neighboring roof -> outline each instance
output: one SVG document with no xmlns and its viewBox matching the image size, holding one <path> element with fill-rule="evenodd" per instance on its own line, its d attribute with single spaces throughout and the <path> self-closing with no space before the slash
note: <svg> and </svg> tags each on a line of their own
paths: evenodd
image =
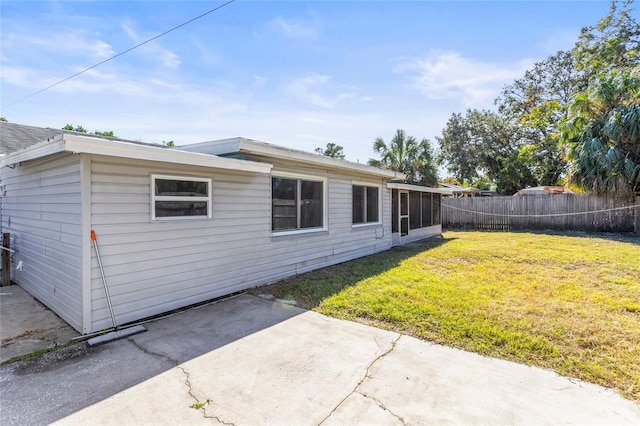
<svg viewBox="0 0 640 426">
<path fill-rule="evenodd" d="M 181 146 L 179 149 L 192 152 L 198 152 L 216 155 L 225 155 L 239 153 L 251 154 L 273 158 L 291 160 L 306 164 L 328 166 L 328 167 L 384 177 L 393 179 L 404 178 L 404 175 L 394 171 L 386 170 L 363 164 L 333 158 L 313 153 L 292 149 L 254 140 L 239 137 L 237 138 L 226 139 Z"/>
<path fill-rule="evenodd" d="M 442 183 L 439 183 L 438 185 L 445 188 L 449 189 L 454 193 L 478 193 L 482 192 L 482 190 L 474 187 L 463 187 L 458 185 Z"/>
<path fill-rule="evenodd" d="M 181 164 L 260 173 L 269 173 L 272 168 L 272 164 L 219 157 L 214 155 L 183 151 L 166 147 L 102 137 L 73 132 L 73 134 L 59 134 L 48 141 L 44 141 L 1 157 L 0 166 L 8 166 L 22 162 L 62 152 L 83 153 L 103 155 L 144 160 Z"/>
<path fill-rule="evenodd" d="M 430 187 L 415 185 L 400 183 L 391 182 L 386 184 L 389 189 L 407 190 L 410 191 L 428 192 L 431 193 L 437 193 L 445 195 L 451 195 L 454 193 L 450 189 L 442 188 L 438 188 Z"/>
<path fill-rule="evenodd" d="M 574 192 L 568 189 L 563 187 L 551 186 L 538 186 L 536 187 L 531 187 L 522 189 L 517 192 L 514 196 L 530 195 L 544 195 L 551 194 L 549 195 L 566 194 L 574 194 Z"/>
</svg>

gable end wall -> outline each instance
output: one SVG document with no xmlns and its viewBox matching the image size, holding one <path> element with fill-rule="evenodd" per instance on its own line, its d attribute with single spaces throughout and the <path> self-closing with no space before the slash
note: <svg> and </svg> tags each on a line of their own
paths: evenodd
<svg viewBox="0 0 640 426">
<path fill-rule="evenodd" d="M 65 153 L 38 160 L 34 160 L 18 164 L 14 168 L 4 167 L 2 171 L 2 181 L 5 186 L 5 195 L 0 198 L 2 205 L 2 231 L 10 233 L 14 240 L 12 247 L 16 252 L 13 257 L 11 275 L 12 281 L 19 285 L 51 309 L 78 331 L 82 331 L 81 249 L 80 159 L 78 155 Z M 15 268 L 22 260 L 22 272 Z"/>
</svg>

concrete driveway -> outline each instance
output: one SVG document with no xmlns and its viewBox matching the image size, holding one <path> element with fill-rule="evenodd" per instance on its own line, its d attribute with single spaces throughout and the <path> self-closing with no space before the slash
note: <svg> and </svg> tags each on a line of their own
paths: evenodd
<svg viewBox="0 0 640 426">
<path fill-rule="evenodd" d="M 17 424 L 130 424 L 341 425 L 444 424 L 640 424 L 640 407 L 605 388 L 556 375 L 552 372 L 443 347 L 392 332 L 332 318 L 249 295 L 242 295 L 147 324 L 148 332 L 93 348 L 82 344 L 0 368 L 1 409 L 0 422 L 3 426 Z"/>
<path fill-rule="evenodd" d="M 0 362 L 4 362 L 14 357 L 27 354 L 37 350 L 51 347 L 60 344 L 66 343 L 75 337 L 79 337 L 79 333 L 74 330 L 54 313 L 43 305 L 27 292 L 17 285 L 12 285 L 0 288 Z"/>
</svg>

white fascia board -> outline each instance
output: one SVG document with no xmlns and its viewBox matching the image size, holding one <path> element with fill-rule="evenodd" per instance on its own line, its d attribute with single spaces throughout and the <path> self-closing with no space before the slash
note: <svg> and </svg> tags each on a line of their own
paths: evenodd
<svg viewBox="0 0 640 426">
<path fill-rule="evenodd" d="M 370 166 L 332 158 L 316 154 L 287 148 L 263 142 L 240 137 L 210 141 L 182 146 L 179 147 L 180 150 L 218 155 L 238 153 L 261 155 L 268 157 L 282 159 L 291 160 L 303 163 L 347 170 L 390 179 L 405 179 L 404 175 L 397 172 L 381 169 Z"/>
<path fill-rule="evenodd" d="M 60 152 L 84 153 L 144 160 L 155 161 L 240 171 L 270 174 L 272 164 L 218 157 L 214 155 L 183 151 L 176 149 L 149 146 L 117 141 L 112 141 L 88 136 L 68 135 L 64 135 L 55 138 L 53 142 L 40 143 L 2 159 L 3 166 L 33 159 Z"/>
<path fill-rule="evenodd" d="M 35 144 L 18 151 L 8 154 L 0 160 L 0 165 L 1 167 L 12 165 L 21 162 L 59 153 L 64 151 L 64 142 L 62 139 L 61 135 L 55 137 L 52 141 L 46 141 Z"/>
<path fill-rule="evenodd" d="M 246 139 L 241 139 L 239 148 L 240 152 L 244 152 L 278 158 L 297 161 L 309 164 L 318 165 L 334 168 L 342 169 L 365 174 L 383 177 L 391 179 L 398 178 L 404 178 L 405 176 L 394 171 L 381 169 L 371 166 L 333 158 L 277 146 L 257 141 Z"/>
<path fill-rule="evenodd" d="M 429 187 L 408 184 L 398 183 L 387 183 L 387 188 L 393 189 L 424 192 L 437 193 L 445 195 L 453 195 L 453 191 L 449 189 Z"/>
</svg>

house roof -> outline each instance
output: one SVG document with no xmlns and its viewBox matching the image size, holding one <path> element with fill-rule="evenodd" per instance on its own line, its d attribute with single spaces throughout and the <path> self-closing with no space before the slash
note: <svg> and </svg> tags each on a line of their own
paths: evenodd
<svg viewBox="0 0 640 426">
<path fill-rule="evenodd" d="M 0 122 L 0 155 L 5 155 L 9 153 L 23 149 L 39 142 L 45 141 L 57 135 L 65 133 L 65 131 L 60 129 L 44 128 L 39 127 L 22 125 L 14 123 L 4 122 Z"/>
<path fill-rule="evenodd" d="M 552 195 L 563 194 L 573 194 L 574 192 L 567 188 L 554 186 L 539 186 L 533 187 L 524 188 L 518 191 L 514 196 L 531 195 L 544 195 L 548 194 Z"/>
<path fill-rule="evenodd" d="M 482 192 L 482 190 L 474 187 L 463 187 L 458 185 L 442 183 L 437 184 L 442 187 L 450 190 L 454 193 L 477 193 Z"/>
<path fill-rule="evenodd" d="M 329 157 L 318 154 L 283 147 L 263 142 L 240 137 L 235 138 L 211 141 L 182 146 L 178 149 L 193 152 L 199 152 L 216 155 L 225 155 L 239 153 L 251 154 L 266 157 L 290 160 L 311 165 L 321 165 L 333 168 L 394 179 L 404 179 L 405 176 L 395 171 L 386 170 L 367 165 Z"/>
<path fill-rule="evenodd" d="M 73 132 L 72 134 L 63 132 L 50 139 L 0 157 L 0 166 L 10 166 L 14 164 L 63 152 L 96 154 L 110 156 L 171 163 L 259 173 L 269 173 L 273 165 L 266 163 L 240 160 L 193 152 L 188 152 L 167 147 L 102 137 Z"/>
<path fill-rule="evenodd" d="M 153 146 L 167 148 L 163 145 L 155 144 L 103 136 L 61 129 L 51 128 L 46 128 L 7 122 L 0 122 L 0 156 L 24 149 L 38 143 L 51 140 L 55 137 L 61 135 L 68 135 L 89 136 L 99 139 L 113 141 L 118 141 L 148 146 Z"/>
<path fill-rule="evenodd" d="M 451 195 L 454 193 L 450 189 L 429 187 L 417 185 L 408 184 L 391 182 L 387 183 L 387 187 L 391 189 L 395 189 L 413 191 L 426 192 L 433 193 L 437 193 L 445 195 Z"/>
</svg>

